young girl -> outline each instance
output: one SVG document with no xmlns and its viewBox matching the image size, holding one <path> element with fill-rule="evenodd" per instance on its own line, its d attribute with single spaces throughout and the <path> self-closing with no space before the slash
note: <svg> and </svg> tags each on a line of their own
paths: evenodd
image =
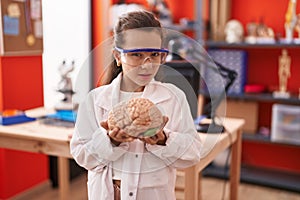
<svg viewBox="0 0 300 200">
<path fill-rule="evenodd" d="M 185 94 L 174 85 L 155 81 L 154 77 L 167 54 L 167 50 L 162 49 L 163 36 L 160 23 L 152 14 L 146 11 L 130 12 L 120 17 L 114 31 L 114 46 L 113 55 L 115 59 L 106 75 L 103 85 L 91 91 L 84 102 L 80 104 L 74 134 L 71 140 L 71 153 L 78 164 L 88 170 L 88 198 L 94 200 L 133 199 L 148 200 L 175 200 L 175 190 L 176 168 L 186 168 L 198 162 L 200 158 L 201 142 L 194 125 Z M 126 134 L 124 130 L 117 128 L 109 131 L 107 121 L 108 113 L 117 103 L 136 97 L 148 98 L 163 112 L 165 126 L 156 132 L 154 136 L 146 138 L 135 138 Z"/>
</svg>

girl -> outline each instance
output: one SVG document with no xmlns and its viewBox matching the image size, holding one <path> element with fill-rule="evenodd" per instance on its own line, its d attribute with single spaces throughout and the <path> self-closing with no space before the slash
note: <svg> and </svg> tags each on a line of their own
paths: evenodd
<svg viewBox="0 0 300 200">
<path fill-rule="evenodd" d="M 74 134 L 70 143 L 71 153 L 78 164 L 88 170 L 88 198 L 94 200 L 132 199 L 151 200 L 175 200 L 175 190 L 176 168 L 186 168 L 198 162 L 200 158 L 201 142 L 194 125 L 187 101 L 183 92 L 173 85 L 153 80 L 159 68 L 164 61 L 168 51 L 161 48 L 163 36 L 160 23 L 152 14 L 146 11 L 130 12 L 120 17 L 114 31 L 114 46 L 113 55 L 115 59 L 105 77 L 103 85 L 91 91 L 84 102 L 80 104 Z M 156 135 L 148 138 L 134 138 L 126 134 L 124 130 L 117 128 L 108 131 L 107 119 L 108 114 L 114 105 L 120 102 L 135 97 L 147 98 L 158 106 L 164 115 L 165 126 L 156 132 Z"/>
</svg>

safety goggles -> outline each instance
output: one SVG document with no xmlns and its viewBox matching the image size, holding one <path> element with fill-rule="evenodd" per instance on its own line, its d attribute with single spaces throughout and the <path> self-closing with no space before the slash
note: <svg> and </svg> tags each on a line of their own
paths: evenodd
<svg viewBox="0 0 300 200">
<path fill-rule="evenodd" d="M 156 64 L 158 65 L 164 63 L 169 51 L 167 49 L 151 48 L 146 48 L 128 49 L 124 49 L 117 47 L 115 47 L 116 50 L 121 53 L 121 62 L 132 66 L 136 66 L 143 65 L 148 59 L 152 64 Z"/>
</svg>

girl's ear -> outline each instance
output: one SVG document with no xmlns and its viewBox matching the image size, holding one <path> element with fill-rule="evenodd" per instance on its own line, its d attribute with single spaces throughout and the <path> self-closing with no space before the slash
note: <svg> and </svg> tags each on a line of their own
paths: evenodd
<svg viewBox="0 0 300 200">
<path fill-rule="evenodd" d="M 122 65 L 121 64 L 121 56 L 119 52 L 115 50 L 113 50 L 113 55 L 116 61 L 118 66 Z"/>
</svg>

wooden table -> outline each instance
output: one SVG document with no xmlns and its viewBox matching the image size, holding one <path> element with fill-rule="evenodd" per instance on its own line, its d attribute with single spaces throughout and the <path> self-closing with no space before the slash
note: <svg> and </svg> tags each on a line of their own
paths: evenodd
<svg viewBox="0 0 300 200">
<path fill-rule="evenodd" d="M 72 158 L 69 149 L 69 144 L 70 140 L 69 135 L 72 134 L 73 128 L 56 127 L 42 124 L 38 121 L 34 121 L 20 124 L 5 126 L 0 126 L 0 147 L 11 149 L 33 152 L 56 156 L 58 157 L 58 174 L 60 194 L 60 199 L 64 200 L 68 199 L 70 190 L 69 185 L 69 164 L 68 159 Z M 231 167 L 230 180 L 231 184 L 230 191 L 230 199 L 234 200 L 238 198 L 238 188 L 240 176 L 241 148 L 241 140 L 242 128 L 244 124 L 244 120 L 238 119 L 225 119 L 225 126 L 228 132 L 221 134 L 200 134 L 201 137 L 204 144 L 201 156 L 202 158 L 200 162 L 194 166 L 184 170 L 185 174 L 185 187 L 184 191 L 186 200 L 195 200 L 201 198 L 198 193 L 199 177 L 201 170 L 211 162 L 212 162 L 217 155 L 228 147 L 232 145 Z"/>
<path fill-rule="evenodd" d="M 239 119 L 225 118 L 224 125 L 226 129 L 226 132 L 222 134 L 206 134 L 200 133 L 200 136 L 204 144 L 201 154 L 201 160 L 195 165 L 187 169 L 183 170 L 185 178 L 183 189 L 184 189 L 184 200 L 197 200 L 201 199 L 201 195 L 198 190 L 201 178 L 201 171 L 210 163 L 216 158 L 218 154 L 225 150 L 227 148 L 231 146 L 230 179 L 230 200 L 238 200 L 238 188 L 240 180 L 241 153 L 242 133 L 242 129 L 245 122 L 243 119 Z"/>
<path fill-rule="evenodd" d="M 0 126 L 0 147 L 17 150 L 40 153 L 48 155 L 58 156 L 58 175 L 60 198 L 62 200 L 68 199 L 69 193 L 69 158 L 72 158 L 69 148 L 69 144 L 70 140 L 69 135 L 72 135 L 73 128 L 68 128 L 52 126 L 41 124 L 38 120 L 30 122 L 6 126 Z"/>
</svg>

